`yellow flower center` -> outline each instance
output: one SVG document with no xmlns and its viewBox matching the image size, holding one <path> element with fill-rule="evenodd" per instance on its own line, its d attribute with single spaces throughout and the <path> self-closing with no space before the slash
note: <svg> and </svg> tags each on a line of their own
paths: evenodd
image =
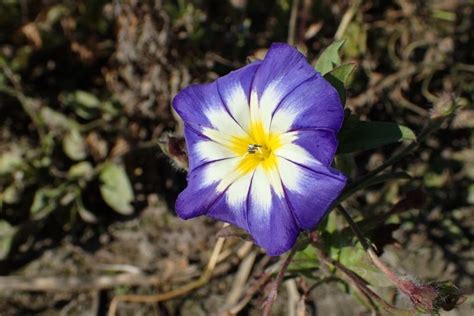
<svg viewBox="0 0 474 316">
<path fill-rule="evenodd" d="M 260 165 L 267 171 L 276 168 L 277 160 L 274 152 L 282 145 L 280 139 L 279 135 L 273 134 L 265 130 L 261 122 L 252 122 L 249 130 L 247 131 L 248 135 L 244 136 L 233 137 L 229 145 L 229 148 L 238 155 L 243 157 L 237 169 L 242 175 L 252 171 Z"/>
</svg>

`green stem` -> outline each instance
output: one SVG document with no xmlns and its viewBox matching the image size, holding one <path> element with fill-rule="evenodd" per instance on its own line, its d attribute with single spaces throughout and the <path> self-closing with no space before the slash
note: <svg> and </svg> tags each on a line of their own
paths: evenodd
<svg viewBox="0 0 474 316">
<path fill-rule="evenodd" d="M 18 79 L 16 79 L 11 69 L 5 64 L 0 64 L 1 68 L 3 72 L 12 84 L 13 88 L 5 86 L 0 86 L 0 92 L 8 95 L 18 100 L 18 101 L 27 115 L 29 116 L 32 122 L 35 126 L 41 142 L 43 142 L 45 136 L 44 127 L 39 113 L 33 104 L 30 98 L 27 97 L 22 91 L 21 85 Z"/>
<path fill-rule="evenodd" d="M 362 232 L 356 223 L 351 216 L 347 211 L 342 205 L 338 205 L 337 207 L 338 211 L 342 214 L 346 221 L 349 225 L 364 249 L 364 250 L 368 251 L 372 247 L 370 245 L 367 241 Z"/>
<path fill-rule="evenodd" d="M 406 294 L 410 296 L 410 289 L 411 281 L 404 280 L 380 259 L 375 252 L 371 246 L 366 240 L 363 234 L 358 226 L 343 206 L 339 205 L 338 209 L 344 217 L 356 236 L 371 260 L 376 267 L 385 274 L 390 281 L 401 291 Z M 380 297 L 376 296 L 374 299 L 383 304 L 384 308 L 396 308 L 386 302 Z M 406 310 L 400 310 L 396 312 L 399 313 L 402 311 L 402 315 Z M 349 270 L 350 273 L 354 273 L 353 272 Z M 371 296 L 373 294 L 367 293 Z"/>
<path fill-rule="evenodd" d="M 345 219 L 349 225 L 359 241 L 364 249 L 368 254 L 373 263 L 394 283 L 398 286 L 400 279 L 397 274 L 392 271 L 387 265 L 381 261 L 374 251 L 372 247 L 367 241 L 359 227 L 348 212 L 342 205 L 338 205 L 338 209 Z"/>
<path fill-rule="evenodd" d="M 444 120 L 431 120 L 423 129 L 418 136 L 417 139 L 408 145 L 400 151 L 388 159 L 381 165 L 360 178 L 356 180 L 347 187 L 338 199 L 337 204 L 343 201 L 356 192 L 363 188 L 376 176 L 381 172 L 393 165 L 399 162 L 414 151 L 427 137 L 430 133 L 438 129 L 441 125 Z"/>
<path fill-rule="evenodd" d="M 315 244 L 320 260 L 327 265 L 331 266 L 340 271 L 355 288 L 367 299 L 369 304 L 374 308 L 377 307 L 373 305 L 374 302 L 378 303 L 384 309 L 394 315 L 404 316 L 413 315 L 415 311 L 409 310 L 401 309 L 391 304 L 386 301 L 380 296 L 369 288 L 364 280 L 358 275 L 341 263 L 332 259 L 325 253 L 320 245 Z"/>
</svg>

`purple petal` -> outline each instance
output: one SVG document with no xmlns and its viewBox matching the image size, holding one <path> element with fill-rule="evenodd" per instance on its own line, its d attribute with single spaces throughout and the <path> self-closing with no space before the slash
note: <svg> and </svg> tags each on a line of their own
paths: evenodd
<svg viewBox="0 0 474 316">
<path fill-rule="evenodd" d="M 228 187 L 222 199 L 220 199 L 212 205 L 207 215 L 214 218 L 237 226 L 249 232 L 247 217 L 247 202 L 249 195 L 250 186 L 253 176 L 253 172 L 243 176 Z"/>
<path fill-rule="evenodd" d="M 305 57 L 294 48 L 285 44 L 273 44 L 263 62 L 256 62 L 231 73 L 210 84 L 190 86 L 179 93 L 173 101 L 173 106 L 185 123 L 185 135 L 190 165 L 187 188 L 181 193 L 176 202 L 176 210 L 179 216 L 185 219 L 206 214 L 214 218 L 225 221 L 240 227 L 251 233 L 256 243 L 265 249 L 269 255 L 275 256 L 284 253 L 294 245 L 300 230 L 314 228 L 343 189 L 346 180 L 344 176 L 328 168 L 332 162 L 337 145 L 336 134 L 342 124 L 343 110 L 336 90 L 308 64 Z M 239 177 L 235 171 L 240 159 L 226 144 L 234 137 L 247 137 L 251 115 L 256 120 L 262 120 L 265 128 L 276 134 L 282 134 L 282 146 L 273 152 L 278 156 L 278 169 L 271 174 L 260 166 L 251 173 Z"/>
<path fill-rule="evenodd" d="M 186 219 L 206 214 L 211 206 L 219 200 L 225 191 L 218 191 L 217 187 L 221 179 L 223 179 L 234 170 L 238 162 L 237 158 L 232 158 L 230 159 L 224 159 L 204 164 L 190 172 L 188 174 L 187 180 L 188 184 L 185 190 L 178 196 L 175 207 L 177 213 L 181 218 Z"/>
<path fill-rule="evenodd" d="M 289 250 L 294 244 L 299 233 L 299 230 L 284 198 L 277 195 L 271 187 L 267 177 L 262 168 L 257 168 L 253 176 L 248 203 L 248 219 L 249 229 L 252 236 L 257 244 L 266 250 L 267 254 L 271 256 L 277 256 Z"/>
<path fill-rule="evenodd" d="M 258 97 L 263 121 L 267 127 L 270 121 L 272 114 L 280 102 L 297 87 L 317 74 L 313 67 L 307 61 L 305 56 L 296 49 L 288 44 L 276 43 L 271 46 L 255 75 L 252 89 L 255 91 Z"/>
<path fill-rule="evenodd" d="M 290 130 L 294 130 L 312 128 L 325 128 L 330 129 L 336 132 L 340 129 L 344 115 L 342 105 L 336 89 L 329 84 L 325 79 L 318 74 L 318 75 L 303 83 L 285 97 L 274 112 L 271 125 L 271 130 L 282 132 Z"/>
<path fill-rule="evenodd" d="M 309 168 L 296 164 L 285 159 L 279 160 L 279 169 L 287 200 L 300 229 L 305 230 L 313 229 L 325 215 L 332 204 L 339 195 L 345 186 L 346 180 L 345 176 L 335 170 L 322 166 Z"/>
<path fill-rule="evenodd" d="M 201 127 L 213 127 L 209 118 L 205 114 L 214 109 L 226 109 L 220 98 L 217 88 L 217 84 L 214 82 L 209 84 L 192 85 L 184 89 L 177 94 L 173 100 L 173 107 L 186 124 L 188 124 L 197 130 L 201 130 Z"/>
<path fill-rule="evenodd" d="M 265 91 L 271 85 L 276 85 L 276 90 L 278 90 L 280 97 L 283 98 L 303 82 L 316 75 L 316 71 L 307 61 L 305 56 L 292 46 L 282 43 L 274 43 L 270 48 L 267 53 L 254 78 L 253 87 L 261 98 Z M 277 103 L 281 100 L 275 100 Z"/>
<path fill-rule="evenodd" d="M 318 161 L 322 164 L 326 166 L 330 166 L 334 158 L 338 143 L 335 133 L 331 130 L 323 129 L 311 129 L 309 130 L 299 130 L 294 132 L 290 132 L 286 134 L 296 138 L 292 143 L 301 147 L 305 149 L 310 154 Z M 290 157 L 289 160 L 293 160 Z"/>
<path fill-rule="evenodd" d="M 229 113 L 240 126 L 245 129 L 249 128 L 250 115 L 249 110 L 250 90 L 254 75 L 261 63 L 260 61 L 256 61 L 248 65 L 235 71 L 233 71 L 217 80 L 217 84 L 220 95 Z"/>
<path fill-rule="evenodd" d="M 184 129 L 189 166 L 188 171 L 191 172 L 202 165 L 207 163 L 224 159 L 236 157 L 234 153 L 224 146 L 218 143 L 211 140 L 207 137 L 198 132 L 191 127 L 187 123 Z"/>
</svg>

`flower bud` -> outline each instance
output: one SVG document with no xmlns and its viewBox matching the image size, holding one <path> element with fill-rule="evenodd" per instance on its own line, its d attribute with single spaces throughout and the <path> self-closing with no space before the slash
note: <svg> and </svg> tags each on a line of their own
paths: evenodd
<svg viewBox="0 0 474 316">
<path fill-rule="evenodd" d="M 416 309 L 422 313 L 430 313 L 435 310 L 435 306 L 434 302 L 438 296 L 438 292 L 436 288 L 430 285 L 418 284 L 414 281 L 405 279 L 400 279 L 397 285 L 400 291 L 407 295 Z"/>
<path fill-rule="evenodd" d="M 448 281 L 433 282 L 428 284 L 418 284 L 412 280 L 402 279 L 398 283 L 398 287 L 404 294 L 408 295 L 415 308 L 422 313 L 426 313 L 437 314 L 441 308 L 446 311 L 452 310 L 466 300 L 466 297 L 460 293 L 458 288 Z"/>
<path fill-rule="evenodd" d="M 449 281 L 442 281 L 438 282 L 434 282 L 430 284 L 438 290 L 438 296 L 434 303 L 435 307 L 440 308 L 446 311 L 450 311 L 463 303 L 467 298 L 466 296 L 461 294 L 458 288 Z"/>
<path fill-rule="evenodd" d="M 171 134 L 166 134 L 159 140 L 159 145 L 163 153 L 171 159 L 177 168 L 187 170 L 188 168 L 188 157 L 186 151 L 185 143 L 184 138 L 175 136 Z"/>
</svg>

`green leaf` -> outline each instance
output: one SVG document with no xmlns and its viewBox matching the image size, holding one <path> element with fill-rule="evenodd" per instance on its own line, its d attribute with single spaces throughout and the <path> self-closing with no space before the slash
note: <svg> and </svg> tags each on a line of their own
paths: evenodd
<svg viewBox="0 0 474 316">
<path fill-rule="evenodd" d="M 291 272 L 304 272 L 302 271 L 310 272 L 319 268 L 319 263 L 317 255 L 316 250 L 312 245 L 308 245 L 305 249 L 297 252 L 294 257 L 289 266 L 288 271 Z"/>
<path fill-rule="evenodd" d="M 77 161 L 85 159 L 87 155 L 86 146 L 83 138 L 80 133 L 77 129 L 71 129 L 66 135 L 63 140 L 63 149 L 67 156 L 71 159 Z"/>
<path fill-rule="evenodd" d="M 68 130 L 73 126 L 77 126 L 77 123 L 69 118 L 63 114 L 45 106 L 41 108 L 40 112 L 40 116 L 43 122 L 47 125 L 49 129 L 59 132 L 62 132 Z"/>
<path fill-rule="evenodd" d="M 373 264 L 370 260 L 365 250 L 359 244 L 355 245 L 341 248 L 339 254 L 339 258 L 332 258 L 338 260 L 344 265 L 367 281 L 370 285 L 378 287 L 388 287 L 393 285 L 381 271 L 376 267 Z"/>
<path fill-rule="evenodd" d="M 94 95 L 88 92 L 80 90 L 76 91 L 75 90 L 74 96 L 75 102 L 88 108 L 96 108 L 100 107 L 100 100 Z"/>
<path fill-rule="evenodd" d="M 357 67 L 358 66 L 354 63 L 348 63 L 336 67 L 329 72 L 325 76 L 326 79 L 331 78 L 333 78 L 340 82 L 344 87 L 348 86 L 350 82 L 351 76 Z"/>
<path fill-rule="evenodd" d="M 14 183 L 5 188 L 2 193 L 1 191 L 0 194 L 0 203 L 5 202 L 9 204 L 14 204 L 20 201 L 21 198 L 22 188 L 17 187 Z"/>
<path fill-rule="evenodd" d="M 347 227 L 341 230 L 335 230 L 330 233 L 326 229 L 321 236 L 322 243 L 326 249 L 325 250 L 329 255 L 333 259 L 340 262 L 352 270 L 365 278 L 373 285 L 382 286 L 387 286 L 387 280 L 380 271 L 373 265 L 366 252 L 358 242 L 356 241 L 352 230 Z M 336 212 L 332 212 L 333 218 L 333 222 L 337 222 Z M 342 227 L 343 223 L 339 223 L 338 227 Z M 360 222 L 357 222 L 359 227 L 361 227 Z"/>
<path fill-rule="evenodd" d="M 98 222 L 97 221 L 97 217 L 83 205 L 82 198 L 78 196 L 73 207 L 73 208 L 79 215 L 84 222 L 93 224 Z"/>
<path fill-rule="evenodd" d="M 57 187 L 43 187 L 37 190 L 34 196 L 32 204 L 30 208 L 30 212 L 33 216 L 34 219 L 39 219 L 43 218 L 52 212 L 58 205 L 58 201 L 61 196 L 65 193 L 64 186 L 59 186 Z"/>
<path fill-rule="evenodd" d="M 90 163 L 86 161 L 82 161 L 72 166 L 71 167 L 68 172 L 68 177 L 72 179 L 82 179 L 86 181 L 90 181 L 94 174 L 94 168 L 91 163 Z"/>
<path fill-rule="evenodd" d="M 6 221 L 2 220 L 0 220 L 0 260 L 4 259 L 8 256 L 12 242 L 14 236 L 17 230 L 15 227 L 11 226 L 11 224 Z"/>
<path fill-rule="evenodd" d="M 66 106 L 72 108 L 78 116 L 82 118 L 87 120 L 91 119 L 95 117 L 100 113 L 101 105 L 101 101 L 94 95 L 88 92 L 80 90 L 78 90 L 73 93 L 66 94 L 62 94 L 60 98 L 65 105 Z"/>
<path fill-rule="evenodd" d="M 349 64 L 344 64 L 339 66 L 335 68 L 325 75 L 324 74 L 325 79 L 329 81 L 333 87 L 337 90 L 341 100 L 342 104 L 345 104 L 346 98 L 346 93 L 345 89 L 349 84 L 351 80 L 353 72 L 356 68 L 356 64 L 352 63 L 347 63 Z"/>
<path fill-rule="evenodd" d="M 406 140 L 416 140 L 416 136 L 412 130 L 405 126 L 390 122 L 383 122 L 361 121 L 350 119 L 346 121 L 339 134 L 339 143 L 338 154 L 367 150 L 380 147 L 389 144 Z"/>
<path fill-rule="evenodd" d="M 354 20 L 349 25 L 344 35 L 344 39 L 346 39 L 346 42 L 344 46 L 343 52 L 345 57 L 352 58 L 359 58 L 357 57 L 362 56 L 366 53 L 367 47 L 367 29 L 366 25 L 362 22 Z"/>
<path fill-rule="evenodd" d="M 335 157 L 335 161 L 334 162 L 337 169 L 347 176 L 355 176 L 355 172 L 353 171 L 357 170 L 357 166 L 354 155 L 348 154 L 340 154 Z"/>
<path fill-rule="evenodd" d="M 325 227 L 325 231 L 326 231 L 332 234 L 333 233 L 337 231 L 338 224 L 337 219 L 337 213 L 333 211 L 327 216 L 327 224 Z"/>
<path fill-rule="evenodd" d="M 68 14 L 70 10 L 69 10 L 67 6 L 63 5 L 56 5 L 51 7 L 48 11 L 46 16 L 46 20 L 49 25 L 50 26 L 54 24 L 58 21 L 64 16 Z"/>
<path fill-rule="evenodd" d="M 341 65 L 341 60 L 339 55 L 339 51 L 345 41 L 343 40 L 339 40 L 334 42 L 323 51 L 317 60 L 315 65 L 315 69 L 323 75 L 329 72 L 336 66 Z"/>
<path fill-rule="evenodd" d="M 15 51 L 14 58 L 13 58 L 10 63 L 9 61 L 10 67 L 13 71 L 13 72 L 17 73 L 25 69 L 29 65 L 30 57 L 32 56 L 33 52 L 34 51 L 32 46 L 30 45 L 26 45 L 21 47 L 20 47 Z"/>
<path fill-rule="evenodd" d="M 105 202 L 113 209 L 117 212 L 124 215 L 129 215 L 133 212 L 133 208 L 131 204 L 134 198 L 134 194 L 128 177 L 124 168 L 115 164 L 109 162 L 104 165 L 99 176 L 101 182 L 100 191 Z"/>
<path fill-rule="evenodd" d="M 21 151 L 18 147 L 14 146 L 9 150 L 1 154 L 0 155 L 0 175 L 4 175 L 9 174 L 15 171 L 22 163 L 22 155 Z"/>
</svg>

